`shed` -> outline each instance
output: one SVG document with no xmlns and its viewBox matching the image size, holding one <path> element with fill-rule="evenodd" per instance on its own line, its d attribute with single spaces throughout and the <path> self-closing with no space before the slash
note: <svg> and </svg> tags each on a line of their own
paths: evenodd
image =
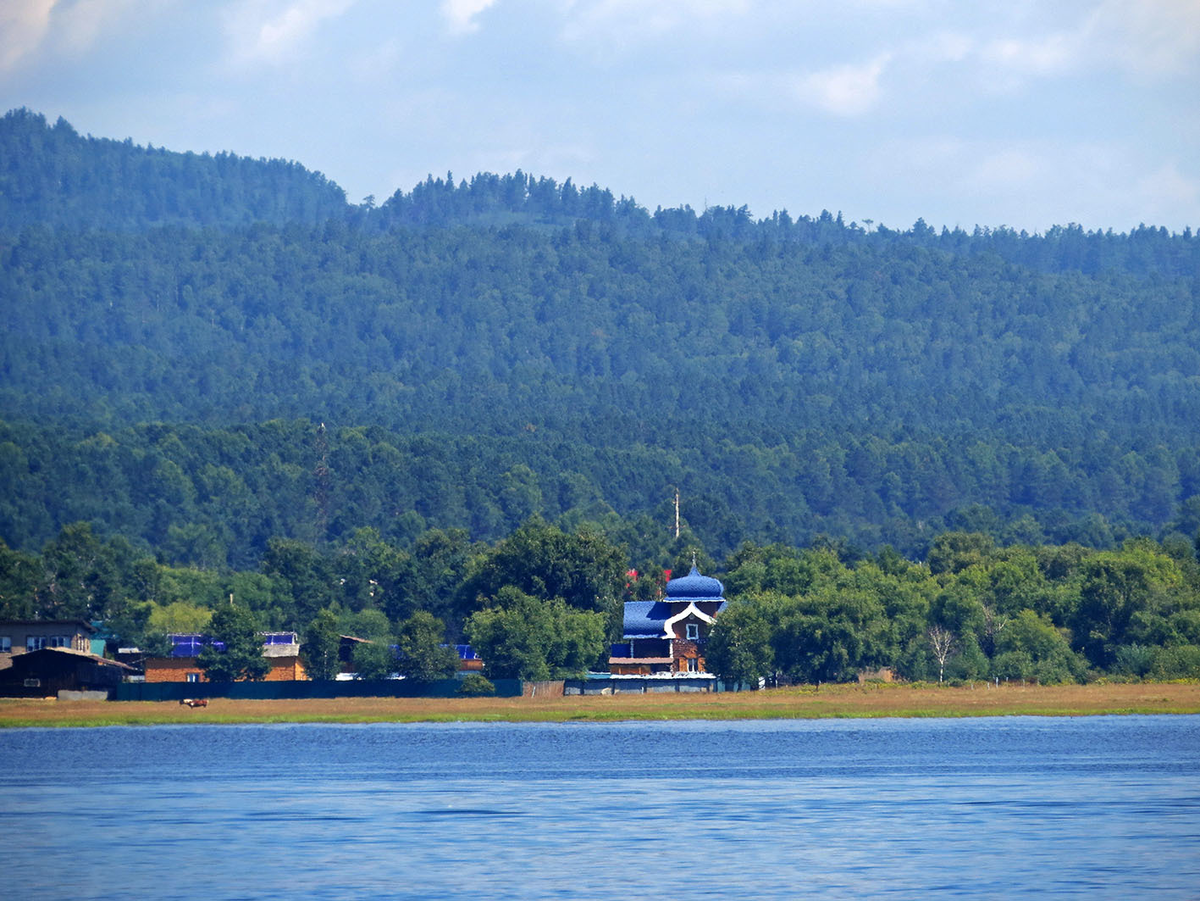
<svg viewBox="0 0 1200 901">
<path fill-rule="evenodd" d="M 83 651 L 59 647 L 49 647 L 14 656 L 10 667 L 0 672 L 0 697 L 45 697 L 68 691 L 99 691 L 107 693 L 118 686 L 126 674 L 134 672 L 132 667 Z"/>
</svg>

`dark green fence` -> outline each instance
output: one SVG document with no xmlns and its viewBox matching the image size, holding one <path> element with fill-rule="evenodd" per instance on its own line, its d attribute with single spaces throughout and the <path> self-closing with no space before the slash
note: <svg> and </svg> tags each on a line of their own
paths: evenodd
<svg viewBox="0 0 1200 901">
<path fill-rule="evenodd" d="M 350 697 L 393 697 L 400 698 L 423 697 L 447 698 L 459 696 L 460 679 L 449 679 L 428 683 L 405 680 L 355 681 L 201 682 L 121 683 L 112 698 L 119 701 L 177 701 L 189 698 L 218 698 L 274 700 L 297 699 L 320 699 Z M 497 697 L 519 697 L 523 691 L 520 680 L 502 680 L 493 680 Z"/>
</svg>

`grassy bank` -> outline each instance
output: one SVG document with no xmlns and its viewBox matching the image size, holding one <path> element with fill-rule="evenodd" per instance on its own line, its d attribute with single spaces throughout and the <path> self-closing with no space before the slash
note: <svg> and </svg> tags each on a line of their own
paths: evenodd
<svg viewBox="0 0 1200 901">
<path fill-rule="evenodd" d="M 1200 683 L 1049 686 L 952 687 L 897 685 L 849 685 L 795 688 L 732 694 L 659 694 L 555 698 L 467 699 L 348 698 L 331 700 L 245 700 L 213 699 L 207 708 L 191 709 L 172 702 L 120 702 L 0 700 L 0 727 L 144 725 L 192 723 L 423 722 L 597 722 L 631 720 L 705 720 L 905 717 L 951 717 L 1019 715 L 1064 716 L 1147 713 L 1200 714 Z"/>
</svg>

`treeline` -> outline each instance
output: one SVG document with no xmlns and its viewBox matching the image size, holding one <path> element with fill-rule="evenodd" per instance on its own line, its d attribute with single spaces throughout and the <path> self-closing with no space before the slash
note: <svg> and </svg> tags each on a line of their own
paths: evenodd
<svg viewBox="0 0 1200 901">
<path fill-rule="evenodd" d="M 181 153 L 135 145 L 128 139 L 121 141 L 80 136 L 63 118 L 51 126 L 43 116 L 22 108 L 8 112 L 0 121 L 0 225 L 7 230 L 33 225 L 78 229 L 138 230 L 165 225 L 196 227 L 245 225 L 257 222 L 314 224 L 346 215 L 345 192 L 335 184 L 291 161 L 243 158 L 230 153 L 208 154 Z"/>
<path fill-rule="evenodd" d="M 781 544 L 744 544 L 721 561 L 709 558 L 688 533 L 631 550 L 618 531 L 587 525 L 569 531 L 533 518 L 497 542 L 472 542 L 462 530 L 427 530 L 405 548 L 384 541 L 375 530 L 362 529 L 338 545 L 319 549 L 300 540 L 272 539 L 260 566 L 250 571 L 166 566 L 120 537 L 101 541 L 85 523 L 68 526 L 36 555 L 0 547 L 0 619 L 42 617 L 102 620 L 111 644 L 158 648 L 165 632 L 209 631 L 215 614 L 236 607 L 252 628 L 299 631 L 314 648 L 335 646 L 337 634 L 356 634 L 386 649 L 399 640 L 437 657 L 439 643 L 466 637 L 481 653 L 492 677 L 549 678 L 605 667 L 608 643 L 621 635 L 621 601 L 661 597 L 667 571 L 684 572 L 695 554 L 705 572 L 721 575 L 731 604 L 718 620 L 707 649 L 709 668 L 733 680 L 810 683 L 848 680 L 887 667 L 904 679 L 1080 681 L 1101 677 L 1200 678 L 1200 574 L 1195 545 L 1176 535 L 1159 542 L 1137 538 L 1104 552 L 1076 545 L 1002 546 L 980 532 L 943 532 L 935 537 L 924 560 L 910 562 L 888 547 L 874 554 L 828 540 L 805 550 Z M 396 667 L 388 654 L 371 664 L 367 653 L 363 666 Z M 410 649 L 408 666 L 427 660 Z"/>
<path fill-rule="evenodd" d="M 1119 270 L 1140 275 L 1191 276 L 1200 268 L 1200 245 L 1189 228 L 1177 236 L 1160 227 L 1141 225 L 1127 234 L 1084 229 L 1076 224 L 1054 227 L 1042 236 L 1000 226 L 934 230 L 921 219 L 909 227 L 894 228 L 868 220 L 860 225 L 828 212 L 794 217 L 781 210 L 756 220 L 746 206 L 710 207 L 698 212 L 688 206 L 647 210 L 633 199 L 596 185 L 585 187 L 520 172 L 505 174 L 479 173 L 468 179 L 430 177 L 408 191 L 398 190 L 377 207 L 373 197 L 353 205 L 339 186 L 293 161 L 256 159 L 231 154 L 182 153 L 78 134 L 64 119 L 50 125 L 42 115 L 23 108 L 10 111 L 0 121 L 0 228 L 10 230 L 37 224 L 75 229 L 142 230 L 164 226 L 234 228 L 254 223 L 315 225 L 335 221 L 376 231 L 428 227 L 525 225 L 540 228 L 571 226 L 580 221 L 617 229 L 624 235 L 770 244 L 920 246 L 962 255 L 993 254 L 1015 264 L 1046 272 Z"/>
<path fill-rule="evenodd" d="M 992 257 L 959 258 L 913 246 L 902 256 L 869 246 L 814 250 L 782 245 L 762 257 L 754 244 L 651 242 L 586 230 L 460 229 L 373 234 L 333 224 L 317 231 L 263 226 L 235 232 L 90 233 L 31 229 L 0 241 L 1 411 L 10 422 L 4 503 L 19 509 L 2 537 L 19 547 L 77 518 L 132 522 L 137 535 L 160 540 L 121 499 L 81 468 L 79 482 L 97 486 L 92 514 L 65 500 L 79 488 L 45 491 L 42 473 L 54 455 L 79 456 L 56 432 L 66 425 L 77 443 L 102 432 L 133 453 L 156 438 L 120 435 L 138 422 L 202 423 L 176 436 L 213 449 L 234 426 L 251 441 L 243 463 L 195 460 L 187 448 L 167 453 L 204 497 L 196 477 L 207 462 L 239 474 L 270 455 L 275 426 L 237 424 L 306 419 L 337 430 L 382 428 L 389 437 L 363 439 L 418 456 L 468 457 L 457 469 L 474 466 L 479 445 L 505 444 L 512 454 L 499 474 L 521 464 L 541 480 L 528 503 L 478 504 L 464 494 L 476 482 L 492 497 L 504 487 L 482 469 L 445 493 L 445 509 L 417 508 L 424 519 L 493 538 L 533 511 L 553 517 L 577 504 L 553 499 L 555 470 L 581 474 L 580 490 L 624 515 L 649 510 L 674 486 L 727 522 L 713 550 L 726 550 L 746 536 L 803 543 L 820 531 L 918 553 L 922 532 L 936 531 L 954 511 L 982 503 L 1010 524 L 1031 515 L 1047 540 L 1107 541 L 1101 516 L 1118 540 L 1131 532 L 1158 532 L 1200 488 L 1200 458 L 1194 425 L 1200 418 L 1200 330 L 1194 278 L 1030 274 Z M 397 465 L 390 490 L 398 500 L 429 490 Z M 630 455 L 650 461 L 645 469 L 626 470 Z M 282 514 L 292 523 L 307 516 L 302 505 Z M 354 524 L 390 528 L 380 517 Z M 1099 528 L 1096 540 L 1070 528 Z"/>
<path fill-rule="evenodd" d="M 427 529 L 462 529 L 474 541 L 497 541 L 534 515 L 570 529 L 588 522 L 611 531 L 639 555 L 646 535 L 661 534 L 674 523 L 673 492 L 679 488 L 681 521 L 707 553 L 723 557 L 746 540 L 810 545 L 824 536 L 867 549 L 890 545 L 912 559 L 924 558 L 936 534 L 947 529 L 984 532 L 1001 544 L 1075 543 L 1109 549 L 1138 534 L 1195 536 L 1200 530 L 1200 491 L 1194 450 L 1137 454 L 1110 440 L 1090 442 L 1087 457 L 1032 450 L 1005 441 L 958 448 L 935 436 L 894 440 L 805 429 L 771 447 L 726 439 L 616 445 L 567 440 L 538 431 L 505 436 L 397 433 L 381 428 L 330 428 L 304 420 L 275 421 L 225 429 L 163 424 L 104 430 L 0 422 L 0 536 L 14 548 L 36 551 L 71 522 L 86 521 L 102 536 L 122 535 L 168 564 L 209 568 L 255 569 L 275 539 L 299 540 L 319 547 L 343 542 L 361 528 L 372 528 L 386 541 L 407 549 Z"/>
<path fill-rule="evenodd" d="M 1131 540 L 1118 549 L 1097 552 L 1075 545 L 1001 548 L 979 533 L 950 532 L 938 535 L 923 565 L 905 561 L 888 549 L 848 566 L 831 551 L 746 546 L 728 559 L 727 591 L 736 598 L 714 629 L 709 650 L 710 667 L 732 679 L 812 683 L 844 680 L 887 667 L 905 679 L 1083 681 L 1101 675 L 1116 677 L 1194 678 L 1200 674 L 1200 572 L 1193 544 L 1176 538 L 1160 544 L 1146 539 Z"/>
<path fill-rule="evenodd" d="M 984 531 L 1000 542 L 1115 547 L 1134 535 L 1196 535 L 1200 485 L 1200 238 L 1145 226 L 1122 236 L 1067 227 L 1032 236 L 1005 229 L 937 232 L 920 221 L 904 232 L 829 215 L 753 219 L 746 208 L 648 210 L 607 190 L 518 174 L 431 179 L 380 204 L 348 205 L 339 188 L 294 163 L 189 155 L 84 136 L 22 109 L 0 120 L 0 539 L 33 554 L 72 522 L 87 521 L 104 540 L 120 534 L 168 564 L 254 569 L 274 538 L 335 546 L 365 526 L 404 549 L 429 529 L 464 529 L 471 541 L 497 541 L 533 514 L 559 524 L 666 523 L 678 488 L 685 520 L 707 552 L 721 558 L 746 540 L 806 547 L 824 536 L 872 550 L 887 544 L 917 560 L 944 529 Z"/>
<path fill-rule="evenodd" d="M 845 221 L 840 213 L 793 217 L 785 210 L 755 220 L 747 206 L 709 207 L 698 213 L 689 206 L 657 209 L 652 213 L 624 195 L 618 197 L 596 185 L 580 188 L 569 179 L 562 184 L 518 171 L 504 176 L 485 172 L 455 183 L 453 176 L 430 177 L 407 192 L 398 189 L 380 208 L 365 207 L 350 218 L 380 231 L 403 227 L 530 224 L 540 226 L 569 226 L 581 221 L 615 227 L 624 235 L 643 237 L 659 236 L 754 243 L 764 247 L 775 244 L 923 247 L 960 255 L 988 254 L 1042 272 L 1080 271 L 1091 275 L 1116 269 L 1141 275 L 1191 276 L 1200 264 L 1200 245 L 1189 228 L 1177 236 L 1163 228 L 1140 225 L 1129 233 L 1086 231 L 1077 224 L 1053 227 L 1044 234 L 1033 234 L 1004 227 L 936 230 L 920 219 L 910 227 L 897 229 L 869 221 L 863 224 Z"/>
</svg>

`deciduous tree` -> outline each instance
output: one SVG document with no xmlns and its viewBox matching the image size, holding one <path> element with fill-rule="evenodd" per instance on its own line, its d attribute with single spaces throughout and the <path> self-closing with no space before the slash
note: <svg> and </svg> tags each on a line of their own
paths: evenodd
<svg viewBox="0 0 1200 901">
<path fill-rule="evenodd" d="M 251 611 L 228 603 L 214 612 L 208 632 L 212 641 L 221 643 L 223 648 L 210 644 L 201 651 L 198 662 L 204 670 L 209 681 L 222 682 L 249 680 L 262 680 L 270 670 L 270 662 L 263 654 L 263 644 L 257 619 Z"/>
<path fill-rule="evenodd" d="M 450 677 L 457 671 L 458 657 L 455 649 L 445 644 L 445 627 L 442 621 L 426 611 L 418 611 L 400 625 L 397 631 L 398 658 L 397 669 L 400 674 L 417 681 L 433 681 Z"/>
</svg>

